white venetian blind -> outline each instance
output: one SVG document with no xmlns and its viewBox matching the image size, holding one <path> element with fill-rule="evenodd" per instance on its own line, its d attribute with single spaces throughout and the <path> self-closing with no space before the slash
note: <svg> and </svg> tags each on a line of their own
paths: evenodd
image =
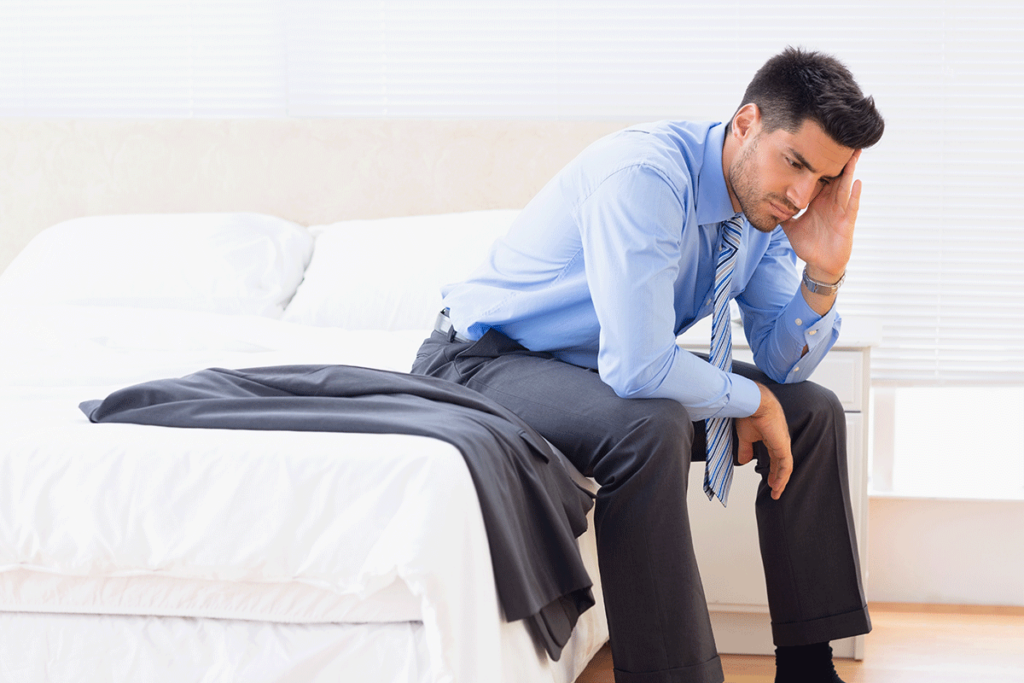
<svg viewBox="0 0 1024 683">
<path fill-rule="evenodd" d="M 883 324 L 883 344 L 873 356 L 876 381 L 901 385 L 970 384 L 1024 384 L 1024 222 L 1020 212 L 1024 167 L 1024 4 L 987 0 L 873 0 L 836 2 L 733 0 L 686 4 L 673 0 L 448 0 L 201 0 L 175 2 L 0 0 L 0 116 L 89 117 L 319 117 L 621 119 L 623 123 L 669 117 L 719 120 L 730 117 L 750 76 L 767 58 L 789 44 L 835 53 L 851 67 L 865 91 L 874 95 L 887 121 L 886 137 L 863 157 L 859 174 L 866 185 L 857 241 L 841 303 L 843 314 L 876 317 Z"/>
<path fill-rule="evenodd" d="M 1024 26 L 1024 4 L 960 1 L 941 3 L 905 22 L 899 38 L 883 42 L 871 60 L 878 79 L 877 99 L 890 124 L 878 149 L 865 157 L 866 192 L 848 288 L 841 298 L 844 313 L 873 316 L 883 321 L 883 345 L 873 356 L 874 379 L 900 385 L 971 384 L 1024 384 L 1024 218 L 1020 209 L 1024 179 Z"/>
<path fill-rule="evenodd" d="M 291 63 L 302 74 L 290 93 L 293 115 L 474 118 L 636 119 L 675 116 L 715 107 L 724 97 L 730 109 L 763 50 L 755 58 L 723 55 L 721 40 L 703 27 L 725 25 L 736 12 L 726 4 L 715 8 L 688 8 L 677 2 L 581 2 L 577 0 L 521 0 L 513 3 L 466 0 L 444 2 L 398 1 L 363 3 L 302 0 L 292 5 L 290 31 L 304 38 Z M 700 98 L 688 89 L 699 88 Z"/>
<path fill-rule="evenodd" d="M 230 117 L 286 115 L 286 48 L 280 27 L 280 4 L 272 1 L 239 0 L 176 0 L 171 2 L 127 0 L 0 0 L 0 115 L 24 117 Z"/>
</svg>

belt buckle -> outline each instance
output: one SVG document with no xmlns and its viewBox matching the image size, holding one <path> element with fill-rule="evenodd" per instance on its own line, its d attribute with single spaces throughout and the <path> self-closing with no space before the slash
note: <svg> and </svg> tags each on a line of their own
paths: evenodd
<svg viewBox="0 0 1024 683">
<path fill-rule="evenodd" d="M 457 335 L 449 315 L 450 309 L 446 307 L 439 312 L 435 321 L 435 331 L 439 332 L 447 336 L 449 342 L 455 341 Z"/>
</svg>

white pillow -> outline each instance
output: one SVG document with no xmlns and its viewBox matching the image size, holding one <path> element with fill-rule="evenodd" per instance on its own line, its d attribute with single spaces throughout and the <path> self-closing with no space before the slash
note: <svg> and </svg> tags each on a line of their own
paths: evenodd
<svg viewBox="0 0 1024 683">
<path fill-rule="evenodd" d="M 316 240 L 313 257 L 303 282 L 282 317 L 287 321 L 320 326 L 333 326 L 348 329 L 419 329 L 428 332 L 441 306 L 440 286 L 464 279 L 483 261 L 492 242 L 506 232 L 519 212 L 515 210 L 488 210 L 453 214 L 347 221 L 309 228 Z"/>
<path fill-rule="evenodd" d="M 57 224 L 37 235 L 0 276 L 0 300 L 16 300 L 28 303 L 50 303 L 140 307 L 230 313 L 242 313 L 279 317 L 295 292 L 312 254 L 313 236 L 301 225 L 268 215 L 252 213 L 206 213 L 99 216 L 74 219 Z"/>
</svg>

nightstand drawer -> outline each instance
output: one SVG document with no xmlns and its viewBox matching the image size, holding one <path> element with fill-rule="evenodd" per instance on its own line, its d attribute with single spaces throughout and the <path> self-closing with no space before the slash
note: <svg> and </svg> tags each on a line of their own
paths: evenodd
<svg viewBox="0 0 1024 683">
<path fill-rule="evenodd" d="M 815 370 L 810 379 L 815 382 L 828 388 L 835 392 L 846 412 L 861 412 L 863 404 L 863 356 L 861 352 L 832 350 Z"/>
</svg>

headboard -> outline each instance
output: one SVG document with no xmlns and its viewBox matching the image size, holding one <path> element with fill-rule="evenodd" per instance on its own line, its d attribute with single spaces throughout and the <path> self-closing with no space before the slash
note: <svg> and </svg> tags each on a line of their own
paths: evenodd
<svg viewBox="0 0 1024 683">
<path fill-rule="evenodd" d="M 39 230 L 73 217 L 106 214 L 187 212 L 252 211 L 276 215 L 306 225 L 356 218 L 373 218 L 497 208 L 522 208 L 546 181 L 590 142 L 630 122 L 579 122 L 467 120 L 237 119 L 233 120 L 0 120 L 0 273 Z"/>
</svg>

